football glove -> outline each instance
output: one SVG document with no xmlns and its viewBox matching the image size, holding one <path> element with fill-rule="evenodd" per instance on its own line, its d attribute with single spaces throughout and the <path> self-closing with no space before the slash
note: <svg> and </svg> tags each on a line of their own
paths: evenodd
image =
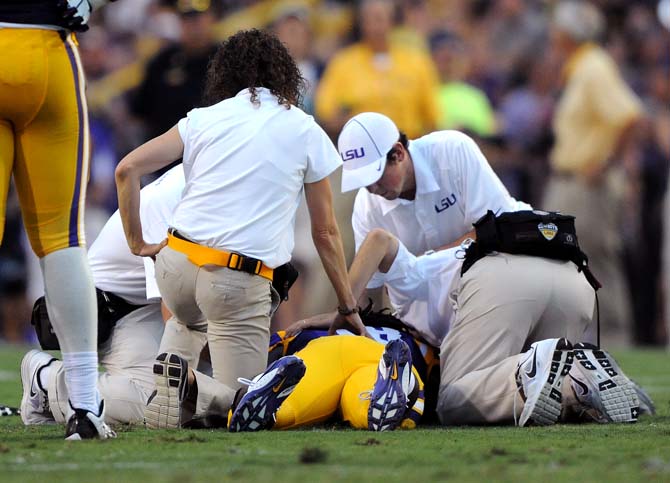
<svg viewBox="0 0 670 483">
<path fill-rule="evenodd" d="M 81 32 L 88 30 L 87 22 L 89 20 L 92 9 L 91 3 L 87 0 L 58 0 L 57 5 L 65 22 L 65 27 L 72 31 Z"/>
</svg>

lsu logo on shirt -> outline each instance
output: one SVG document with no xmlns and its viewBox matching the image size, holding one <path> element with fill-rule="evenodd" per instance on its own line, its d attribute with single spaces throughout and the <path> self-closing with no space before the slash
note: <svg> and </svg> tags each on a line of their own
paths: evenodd
<svg viewBox="0 0 670 483">
<path fill-rule="evenodd" d="M 364 147 L 359 148 L 361 149 L 352 149 L 348 150 L 343 153 L 340 153 L 342 157 L 343 161 L 349 161 L 349 160 L 361 158 L 365 156 L 365 152 Z"/>
<path fill-rule="evenodd" d="M 438 204 L 434 205 L 435 210 L 438 214 L 444 211 L 455 204 L 457 201 L 455 194 L 456 193 L 452 193 L 452 194 L 446 197 L 441 199 L 438 207 Z"/>
</svg>

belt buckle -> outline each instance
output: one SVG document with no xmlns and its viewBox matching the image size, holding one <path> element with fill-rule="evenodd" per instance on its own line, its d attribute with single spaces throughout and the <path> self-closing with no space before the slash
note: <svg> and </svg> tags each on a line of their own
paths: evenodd
<svg viewBox="0 0 670 483">
<path fill-rule="evenodd" d="M 227 268 L 235 270 L 241 270 L 242 263 L 243 259 L 243 255 L 239 253 L 235 252 L 230 252 L 230 255 L 228 261 L 226 265 Z"/>
<path fill-rule="evenodd" d="M 252 274 L 259 275 L 261 271 L 263 266 L 262 261 L 236 252 L 231 252 L 227 267 L 233 269 L 244 272 Z M 233 262 L 233 257 L 236 257 L 234 261 Z M 230 265 L 232 260 L 232 266 Z"/>
</svg>

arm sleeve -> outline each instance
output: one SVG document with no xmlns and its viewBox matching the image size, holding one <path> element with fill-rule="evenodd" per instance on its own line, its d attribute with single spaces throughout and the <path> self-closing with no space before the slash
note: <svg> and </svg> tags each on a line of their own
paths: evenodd
<svg viewBox="0 0 670 483">
<path fill-rule="evenodd" d="M 183 142 L 185 141 L 187 137 L 188 125 L 188 117 L 186 117 L 179 120 L 177 125 L 180 136 Z"/>
<path fill-rule="evenodd" d="M 181 138 L 184 146 L 184 150 L 182 155 L 182 159 L 190 159 L 190 151 L 189 134 L 192 127 L 193 122 L 193 118 L 196 110 L 191 110 L 193 111 L 188 112 L 186 117 L 179 120 L 177 124 L 178 131 Z"/>
<path fill-rule="evenodd" d="M 321 127 L 314 122 L 308 134 L 307 159 L 307 166 L 304 178 L 304 183 L 312 183 L 317 182 L 325 178 L 335 171 L 342 163 L 342 159 L 331 141 Z"/>
<path fill-rule="evenodd" d="M 156 281 L 155 274 L 155 268 L 153 260 L 149 257 L 142 257 L 144 266 L 145 276 L 145 281 L 146 299 L 150 302 L 156 302 L 161 300 L 161 295 Z"/>
<path fill-rule="evenodd" d="M 594 65 L 590 71 L 587 80 L 589 96 L 597 114 L 605 123 L 618 128 L 625 127 L 627 123 L 641 115 L 642 109 L 639 99 L 621 77 L 615 64 L 607 59 L 602 59 L 599 63 Z"/>
<path fill-rule="evenodd" d="M 352 227 L 354 235 L 355 247 L 355 251 L 357 252 L 369 232 L 375 225 L 373 220 L 374 216 L 369 205 L 368 194 L 364 192 L 365 188 L 361 188 L 357 194 L 354 204 L 352 216 Z M 384 285 L 384 274 L 377 271 L 371 278 L 365 288 L 372 289 L 379 288 Z"/>
<path fill-rule="evenodd" d="M 529 205 L 519 202 L 512 197 L 491 167 L 476 143 L 466 135 L 461 134 L 462 138 L 451 154 L 457 158 L 459 185 L 464 206 L 465 221 L 471 225 L 484 215 L 488 210 L 492 210 L 496 215 L 503 212 L 518 211 L 522 209 L 530 209 Z"/>
<path fill-rule="evenodd" d="M 368 201 L 366 198 L 366 193 L 362 192 L 365 188 L 361 188 L 357 194 L 354 203 L 352 215 L 352 227 L 354 235 L 355 247 L 356 253 L 365 239 L 368 233 L 372 228 L 370 221 L 372 214 L 368 205 Z"/>
</svg>

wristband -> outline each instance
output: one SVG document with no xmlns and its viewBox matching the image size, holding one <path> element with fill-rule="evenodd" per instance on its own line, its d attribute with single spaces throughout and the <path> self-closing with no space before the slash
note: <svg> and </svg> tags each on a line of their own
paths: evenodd
<svg viewBox="0 0 670 483">
<path fill-rule="evenodd" d="M 359 307 L 350 308 L 346 307 L 343 308 L 338 306 L 337 310 L 340 315 L 347 316 L 353 314 L 359 313 Z"/>
</svg>

